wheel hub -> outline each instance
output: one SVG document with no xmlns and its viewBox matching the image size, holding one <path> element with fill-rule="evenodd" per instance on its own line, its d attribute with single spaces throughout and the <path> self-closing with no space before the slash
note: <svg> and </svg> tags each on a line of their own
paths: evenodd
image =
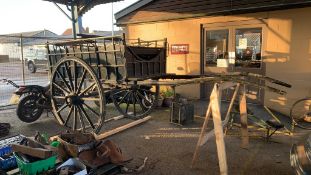
<svg viewBox="0 0 311 175">
<path fill-rule="evenodd" d="M 76 105 L 74 106 L 82 104 L 83 101 L 81 99 L 77 94 L 73 94 L 68 96 L 67 95 L 66 99 L 65 99 L 67 104 L 71 106 L 72 105 Z"/>
</svg>

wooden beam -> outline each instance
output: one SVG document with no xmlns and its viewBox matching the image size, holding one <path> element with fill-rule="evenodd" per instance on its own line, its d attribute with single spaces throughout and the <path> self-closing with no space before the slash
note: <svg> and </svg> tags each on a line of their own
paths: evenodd
<svg viewBox="0 0 311 175">
<path fill-rule="evenodd" d="M 224 90 L 235 86 L 239 83 L 229 82 L 223 82 L 222 84 L 221 82 L 219 89 L 222 90 Z"/>
<path fill-rule="evenodd" d="M 232 108 L 238 93 L 240 88 L 240 84 L 238 83 L 237 82 L 236 87 L 231 100 L 226 114 L 224 122 L 223 121 L 224 125 L 222 126 L 226 126 L 226 130 L 225 128 L 225 134 L 227 131 L 227 124 L 229 121 Z"/>
<path fill-rule="evenodd" d="M 202 127 L 198 142 L 197 143 L 195 151 L 193 157 L 191 165 L 191 169 L 192 168 L 194 164 L 197 159 L 197 158 L 199 151 L 200 146 L 201 148 L 203 138 L 205 134 L 207 126 L 211 113 L 211 103 L 209 103 L 205 117 L 204 123 Z"/>
<path fill-rule="evenodd" d="M 247 117 L 246 94 L 245 87 L 244 85 L 243 93 L 240 100 L 240 113 L 241 129 L 241 136 L 242 140 L 241 147 L 244 148 L 248 148 L 249 143 L 248 128 Z"/>
<path fill-rule="evenodd" d="M 151 119 L 152 118 L 151 116 L 147 116 L 147 117 L 140 119 L 125 125 L 119 127 L 114 129 L 98 135 L 95 135 L 95 138 L 98 140 L 104 139 L 118 133 L 130 128 L 131 128 L 135 126 L 145 122 Z"/>
<path fill-rule="evenodd" d="M 224 127 L 228 124 L 230 116 L 231 111 L 235 100 L 239 91 L 240 87 L 240 84 L 239 83 L 235 84 L 237 85 L 233 95 L 226 114 L 224 121 L 222 122 L 222 126 Z M 214 130 L 212 130 L 204 136 L 205 137 L 201 139 L 201 140 L 200 146 L 202 146 L 207 143 L 207 141 L 214 137 L 215 135 Z"/>
<path fill-rule="evenodd" d="M 225 146 L 223 129 L 222 124 L 221 118 L 220 105 L 221 101 L 220 100 L 218 84 L 216 83 L 213 90 L 210 98 L 212 115 L 213 115 L 213 119 L 215 131 L 216 143 L 218 155 L 219 162 L 220 172 L 221 175 L 227 175 L 228 173 L 228 168 L 227 163 Z"/>
</svg>

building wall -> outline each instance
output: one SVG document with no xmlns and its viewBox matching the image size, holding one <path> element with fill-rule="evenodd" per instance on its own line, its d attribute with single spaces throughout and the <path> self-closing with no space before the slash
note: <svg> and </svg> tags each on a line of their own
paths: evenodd
<svg viewBox="0 0 311 175">
<path fill-rule="evenodd" d="M 263 60 L 266 64 L 266 75 L 289 83 L 294 86 L 290 89 L 284 89 L 289 93 L 284 96 L 277 95 L 269 92 L 265 92 L 265 105 L 282 113 L 288 114 L 290 107 L 297 99 L 311 95 L 311 20 L 311 8 L 299 8 L 299 9 L 265 12 L 256 13 L 231 16 L 225 16 L 209 17 L 153 23 L 135 24 L 128 25 L 124 28 L 129 38 L 140 38 L 144 40 L 148 40 L 168 38 L 168 44 L 190 44 L 190 53 L 186 55 L 172 55 L 168 52 L 167 69 L 168 73 L 187 74 L 200 74 L 200 24 L 213 23 L 229 23 L 235 21 L 241 21 L 256 20 L 265 25 L 263 45 L 265 45 L 263 52 Z M 182 94 L 191 98 L 199 98 L 200 91 L 198 85 L 192 85 L 187 87 L 181 88 Z M 259 20 L 263 18 L 267 20 Z"/>
<path fill-rule="evenodd" d="M 311 96 L 311 23 L 310 19 L 311 17 L 310 8 L 303 8 L 294 10 L 282 11 L 270 13 L 269 17 L 268 26 L 267 49 L 266 48 L 267 57 L 264 62 L 267 62 L 267 75 L 279 79 L 283 80 L 293 85 L 292 89 L 286 89 L 288 93 L 286 96 L 281 96 L 268 92 L 266 93 L 265 104 L 284 113 L 289 113 L 289 110 L 293 103 L 297 100 L 304 97 Z"/>
<path fill-rule="evenodd" d="M 18 60 L 20 57 L 20 45 L 19 47 L 18 43 L 0 43 L 0 54 L 3 55 L 8 55 L 10 60 L 12 61 L 13 60 Z"/>
</svg>

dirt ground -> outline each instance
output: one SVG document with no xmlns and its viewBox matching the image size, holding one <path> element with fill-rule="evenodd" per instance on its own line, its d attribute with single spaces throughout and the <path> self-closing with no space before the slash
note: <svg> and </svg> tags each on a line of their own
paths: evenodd
<svg viewBox="0 0 311 175">
<path fill-rule="evenodd" d="M 126 166 L 131 167 L 140 166 L 144 158 L 149 157 L 145 169 L 139 174 L 148 175 L 194 175 L 219 174 L 219 170 L 218 159 L 216 149 L 215 139 L 209 140 L 207 144 L 202 147 L 199 158 L 192 170 L 190 166 L 193 154 L 198 138 L 203 119 L 196 117 L 193 123 L 183 126 L 179 126 L 169 123 L 169 108 L 161 108 L 153 111 L 151 120 L 143 124 L 117 134 L 109 138 L 120 146 L 125 154 L 134 159 Z M 250 144 L 248 149 L 244 149 L 240 148 L 240 131 L 238 126 L 235 126 L 229 130 L 225 138 L 229 174 L 243 174 L 247 175 L 260 174 L 287 175 L 294 173 L 290 165 L 289 154 L 292 144 L 300 142 L 306 137 L 308 131 L 297 129 L 292 136 L 281 133 L 277 134 L 272 137 L 271 142 L 267 143 L 263 137 L 265 134 L 265 130 L 260 130 L 256 127 L 250 127 Z M 66 129 L 58 125 L 52 116 L 48 117 L 44 113 L 39 120 L 31 124 L 26 124 L 18 120 L 14 108 L 0 111 L 0 122 L 11 122 L 12 128 L 9 135 L 22 134 L 28 136 L 32 135 L 37 131 L 44 132 L 50 135 L 54 135 Z M 118 121 L 114 121 L 104 124 L 102 132 L 123 124 L 131 122 L 131 120 L 123 119 Z M 195 109 L 196 115 L 203 116 L 207 105 L 206 101 L 195 102 Z M 260 107 L 256 106 L 251 106 L 253 112 L 264 120 L 269 119 L 269 115 Z M 116 112 L 109 112 L 108 117 L 117 116 Z M 281 115 L 281 119 L 288 127 L 286 118 Z M 213 129 L 212 122 L 210 120 L 208 130 Z M 113 111 L 113 106 L 108 109 Z M 227 105 L 223 105 L 224 110 Z"/>
</svg>

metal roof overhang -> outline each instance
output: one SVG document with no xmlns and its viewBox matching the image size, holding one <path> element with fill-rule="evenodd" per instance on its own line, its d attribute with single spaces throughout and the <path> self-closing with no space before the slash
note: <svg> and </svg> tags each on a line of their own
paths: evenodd
<svg viewBox="0 0 311 175">
<path fill-rule="evenodd" d="M 122 1 L 120 0 L 44 0 L 42 1 L 47 1 L 54 2 L 60 4 L 67 5 L 71 5 L 73 3 L 77 4 L 79 6 L 83 6 L 89 4 L 96 4 L 96 5 L 109 3 L 113 2 Z"/>
<path fill-rule="evenodd" d="M 80 33 L 82 28 L 82 21 L 81 17 L 89 10 L 95 6 L 97 5 L 110 3 L 114 2 L 123 1 L 121 0 L 42 0 L 44 1 L 48 1 L 54 3 L 59 9 L 65 15 L 72 21 L 73 25 L 72 30 L 73 28 L 73 35 L 75 40 L 77 36 L 77 33 Z M 66 5 L 68 10 L 71 11 L 71 17 L 60 7 L 56 4 L 59 4 Z"/>
<path fill-rule="evenodd" d="M 68 6 L 75 5 L 79 8 L 79 15 L 83 15 L 85 13 L 90 9 L 97 5 L 109 3 L 114 2 L 123 1 L 121 0 L 42 0 L 45 1 L 53 2 L 55 3 L 64 5 Z"/>
</svg>

